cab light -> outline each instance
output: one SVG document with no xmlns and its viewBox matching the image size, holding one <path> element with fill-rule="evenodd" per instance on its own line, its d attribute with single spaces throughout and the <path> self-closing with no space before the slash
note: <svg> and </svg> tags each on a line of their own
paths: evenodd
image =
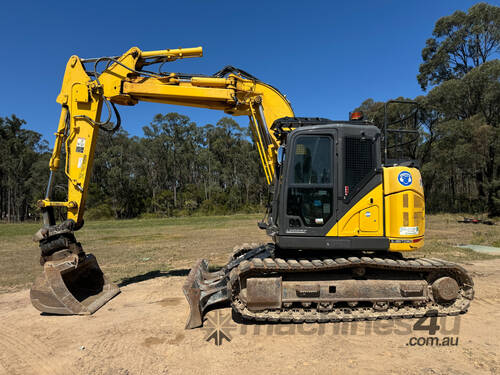
<svg viewBox="0 0 500 375">
<path fill-rule="evenodd" d="M 359 111 L 355 111 L 357 112 L 351 112 L 349 118 L 351 121 L 354 120 L 363 120 L 363 112 Z"/>
</svg>

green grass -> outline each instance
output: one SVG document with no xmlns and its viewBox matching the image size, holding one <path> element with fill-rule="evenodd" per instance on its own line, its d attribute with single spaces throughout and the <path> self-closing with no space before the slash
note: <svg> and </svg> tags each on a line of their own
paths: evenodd
<svg viewBox="0 0 500 375">
<path fill-rule="evenodd" d="M 499 258 L 500 256 L 478 252 L 465 248 L 457 248 L 443 241 L 433 240 L 429 240 L 422 249 L 408 254 L 407 257 L 430 257 L 443 259 L 456 262 L 463 262 L 479 260 L 483 260 Z"/>
<path fill-rule="evenodd" d="M 478 260 L 482 260 L 498 258 L 500 256 L 477 252 L 470 249 L 455 247 L 459 245 L 472 244 L 490 246 L 498 246 L 500 243 L 500 225 L 466 224 L 457 222 L 463 218 L 463 215 L 448 214 L 426 215 L 426 228 L 425 245 L 421 250 L 410 253 L 409 256 L 414 257 L 433 257 L 446 259 L 452 261 L 462 262 Z"/>
<path fill-rule="evenodd" d="M 102 269 L 113 281 L 117 282 L 154 273 L 168 274 L 171 270 L 181 270 L 185 273 L 198 258 L 208 258 L 213 267 L 225 264 L 234 246 L 246 243 L 271 241 L 262 230 L 258 230 L 256 223 L 263 216 L 258 214 L 240 214 L 230 216 L 184 217 L 174 218 L 89 221 L 82 230 L 76 232 L 77 239 L 81 242 L 86 252 L 95 254 Z M 425 246 L 421 250 L 404 255 L 411 257 L 433 257 L 462 262 L 497 258 L 498 256 L 475 252 L 471 250 L 454 247 L 460 244 L 478 244 L 492 246 L 500 246 L 500 226 L 492 226 L 456 223 L 460 215 L 427 215 Z M 40 224 L 0 224 L 0 293 L 28 287 L 42 269 L 39 264 L 39 248 L 30 238 L 39 228 Z"/>
<path fill-rule="evenodd" d="M 218 264 L 224 264 L 233 247 L 243 242 L 268 241 L 267 237 L 258 229 L 256 223 L 263 215 L 249 214 L 240 214 L 229 216 L 186 217 L 176 218 L 120 220 L 89 221 L 80 231 L 76 232 L 77 240 L 81 242 L 86 252 L 95 254 L 103 271 L 115 282 L 156 271 L 165 272 L 174 269 L 188 269 L 191 264 L 199 258 L 204 257 Z M 27 287 L 42 270 L 39 264 L 39 246 L 31 240 L 32 235 L 40 228 L 40 224 L 0 224 L 0 293 Z"/>
<path fill-rule="evenodd" d="M 23 223 L 17 224 L 0 224 L 0 239 L 6 238 L 10 238 L 22 236 L 32 235 L 40 228 L 40 224 L 36 223 L 31 223 L 27 224 Z"/>
<path fill-rule="evenodd" d="M 148 227 L 182 226 L 180 225 L 191 226 L 195 226 L 200 229 L 209 228 L 221 228 L 225 226 L 230 222 L 232 223 L 236 222 L 245 221 L 250 218 L 255 219 L 259 219 L 263 216 L 259 214 L 235 214 L 237 215 L 217 216 L 201 216 L 170 218 L 138 219 L 114 220 L 99 220 L 86 223 L 84 227 L 79 233 L 86 231 L 100 231 L 126 230 L 130 229 L 135 230 Z M 18 236 L 32 235 L 40 228 L 41 224 L 37 223 L 15 223 L 11 224 L 0 224 L 0 238 Z"/>
</svg>

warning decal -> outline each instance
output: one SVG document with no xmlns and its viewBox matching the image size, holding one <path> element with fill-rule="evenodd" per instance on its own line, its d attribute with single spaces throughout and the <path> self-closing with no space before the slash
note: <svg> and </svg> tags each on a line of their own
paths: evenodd
<svg viewBox="0 0 500 375">
<path fill-rule="evenodd" d="M 79 138 L 77 139 L 76 148 L 76 152 L 81 153 L 85 152 L 84 151 L 86 140 L 85 138 Z"/>
</svg>

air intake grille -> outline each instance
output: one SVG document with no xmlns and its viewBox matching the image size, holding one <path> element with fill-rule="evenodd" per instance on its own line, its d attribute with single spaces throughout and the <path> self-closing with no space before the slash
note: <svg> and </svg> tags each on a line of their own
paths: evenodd
<svg viewBox="0 0 500 375">
<path fill-rule="evenodd" d="M 361 188 L 360 183 L 375 170 L 375 162 L 373 152 L 373 142 L 367 140 L 363 140 L 359 138 L 345 138 L 344 157 L 344 183 L 347 189 L 345 189 L 346 195 L 351 195 Z"/>
</svg>

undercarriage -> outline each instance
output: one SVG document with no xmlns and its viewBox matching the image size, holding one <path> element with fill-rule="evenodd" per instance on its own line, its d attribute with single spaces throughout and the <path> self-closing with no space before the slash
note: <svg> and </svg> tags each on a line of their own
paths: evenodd
<svg viewBox="0 0 500 375">
<path fill-rule="evenodd" d="M 216 272 L 209 272 L 208 261 L 201 260 L 193 267 L 183 288 L 191 310 L 186 328 L 194 328 L 203 325 L 203 314 L 216 304 L 230 303 L 234 311 L 247 320 L 277 322 L 328 322 L 419 317 L 434 314 L 439 316 L 465 314 L 474 295 L 472 279 L 461 266 L 447 261 L 430 258 L 404 258 L 398 253 L 351 252 L 332 257 L 302 252 L 285 252 L 276 248 L 274 243 L 260 246 L 237 249 L 228 264 Z"/>
</svg>

